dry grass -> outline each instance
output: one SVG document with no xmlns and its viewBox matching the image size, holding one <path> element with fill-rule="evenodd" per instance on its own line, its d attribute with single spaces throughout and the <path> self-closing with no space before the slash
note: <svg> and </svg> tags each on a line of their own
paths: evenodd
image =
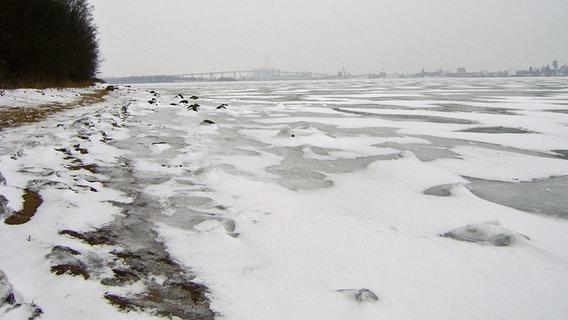
<svg viewBox="0 0 568 320">
<path fill-rule="evenodd" d="M 69 274 L 73 276 L 82 276 L 86 280 L 90 278 L 90 276 L 87 271 L 85 267 L 86 266 L 81 265 L 61 264 L 63 265 L 52 266 L 51 268 L 51 272 L 56 274 L 57 275 Z"/>
<path fill-rule="evenodd" d="M 99 229 L 101 230 L 82 233 L 71 230 L 65 230 L 59 231 L 59 234 L 69 236 L 83 241 L 88 244 L 92 246 L 99 245 L 114 245 L 117 243 L 112 239 L 112 235 L 107 231 L 103 229 Z"/>
<path fill-rule="evenodd" d="M 100 89 L 93 92 L 82 94 L 79 100 L 66 104 L 58 104 L 58 103 L 42 105 L 31 108 L 24 108 L 20 107 L 4 108 L 0 109 L 0 129 L 8 128 L 36 122 L 46 119 L 47 117 L 63 111 L 74 108 L 88 105 L 102 101 L 102 99 L 110 92 L 103 89 Z"/>
<path fill-rule="evenodd" d="M 36 192 L 32 191 L 26 188 L 23 197 L 23 208 L 21 211 L 17 212 L 5 219 L 5 224 L 12 225 L 19 225 L 23 224 L 27 222 L 34 216 L 37 211 L 38 207 L 44 202 L 40 195 Z"/>
</svg>

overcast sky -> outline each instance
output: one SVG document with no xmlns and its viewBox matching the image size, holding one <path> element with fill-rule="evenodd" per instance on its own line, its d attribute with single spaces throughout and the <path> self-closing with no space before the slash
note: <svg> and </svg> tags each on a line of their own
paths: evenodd
<svg viewBox="0 0 568 320">
<path fill-rule="evenodd" d="M 555 59 L 562 65 L 568 62 L 568 0 L 275 0 L 88 0 L 94 7 L 94 18 L 98 26 L 100 47 L 103 59 L 101 76 L 120 76 L 242 70 L 264 67 L 267 54 L 270 67 L 288 71 L 308 71 L 335 74 L 343 68 L 354 74 L 384 71 L 388 73 L 415 73 L 424 68 L 430 71 L 441 69 L 453 71 L 463 65 L 468 71 L 521 69 L 549 64 Z"/>
</svg>

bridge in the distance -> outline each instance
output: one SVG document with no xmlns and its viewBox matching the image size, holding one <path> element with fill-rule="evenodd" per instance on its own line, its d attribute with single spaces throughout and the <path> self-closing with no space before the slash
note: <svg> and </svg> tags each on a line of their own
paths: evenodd
<svg viewBox="0 0 568 320">
<path fill-rule="evenodd" d="M 316 73 L 305 71 L 282 71 L 278 69 L 260 68 L 261 69 L 256 69 L 244 71 L 239 70 L 237 71 L 219 71 L 183 74 L 175 75 L 181 78 L 185 78 L 189 81 L 216 81 L 245 80 L 274 80 L 297 79 L 320 79 L 329 78 L 329 75 L 321 73 Z"/>
<path fill-rule="evenodd" d="M 128 77 L 107 78 L 107 82 L 118 83 L 134 83 L 157 82 L 189 82 L 212 81 L 258 81 L 281 80 L 306 80 L 327 79 L 332 77 L 326 74 L 303 71 L 282 71 L 278 69 L 264 68 L 249 70 L 244 71 L 240 70 L 236 71 L 219 71 L 179 74 L 173 75 L 132 76 Z"/>
</svg>

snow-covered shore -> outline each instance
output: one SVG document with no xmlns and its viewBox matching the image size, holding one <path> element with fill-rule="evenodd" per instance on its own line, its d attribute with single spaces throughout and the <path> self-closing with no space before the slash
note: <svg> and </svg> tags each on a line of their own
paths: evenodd
<svg viewBox="0 0 568 320">
<path fill-rule="evenodd" d="M 42 319 L 154 319 L 156 314 L 185 319 L 211 319 L 208 302 L 195 296 L 206 293 L 218 319 L 562 319 L 568 312 L 565 296 L 568 291 L 568 201 L 564 196 L 568 190 L 568 82 L 564 79 L 415 79 L 399 80 L 140 85 L 111 92 L 103 102 L 59 113 L 41 122 L 0 131 L 0 220 L 24 209 L 23 195 L 37 193 L 43 200 L 29 221 L 19 225 L 1 224 L 0 277 L 0 303 L 13 292 L 13 301 L 0 307 L 0 318 L 20 319 L 36 315 Z M 0 105 L 21 107 L 38 98 L 35 93 L 4 92 Z M 185 291 L 187 304 L 162 301 L 178 296 L 182 302 Z M 193 103 L 201 104 L 197 112 L 187 107 Z"/>
</svg>

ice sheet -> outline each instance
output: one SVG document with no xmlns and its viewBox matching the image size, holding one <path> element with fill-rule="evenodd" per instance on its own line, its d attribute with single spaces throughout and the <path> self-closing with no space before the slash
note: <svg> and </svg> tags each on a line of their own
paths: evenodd
<svg viewBox="0 0 568 320">
<path fill-rule="evenodd" d="M 568 312 L 568 250 L 568 230 L 566 189 L 568 140 L 568 84 L 564 78 L 538 79 L 383 79 L 375 80 L 149 84 L 117 89 L 102 103 L 63 113 L 39 123 L 0 131 L 0 192 L 8 201 L 9 214 L 23 210 L 25 189 L 37 190 L 43 201 L 30 221 L 19 226 L 0 223 L 0 240 L 7 245 L 0 252 L 0 269 L 7 275 L 21 308 L 0 307 L 0 317 L 7 320 L 30 317 L 35 305 L 43 309 L 42 319 L 156 319 L 153 309 L 123 312 L 108 303 L 104 294 L 131 296 L 145 292 L 148 283 L 166 284 L 168 276 L 157 273 L 123 286 L 110 286 L 106 280 L 123 264 L 116 253 L 145 248 L 160 248 L 163 241 L 169 255 L 200 283 L 208 286 L 212 309 L 227 319 L 562 319 Z M 509 234 L 520 235 L 510 246 L 497 247 L 485 242 L 466 242 L 440 236 L 464 226 L 486 226 L 496 220 Z M 76 250 L 88 266 L 90 278 L 53 275 L 48 255 L 56 245 Z M 125 235 L 113 245 L 92 245 L 59 231 L 89 232 L 101 229 Z M 187 110 L 178 95 L 199 97 L 200 111 Z M 8 93 L 24 102 L 44 99 L 37 91 Z M 379 299 L 354 299 L 351 293 L 373 291 Z M 208 119 L 215 125 L 201 125 Z"/>
</svg>

